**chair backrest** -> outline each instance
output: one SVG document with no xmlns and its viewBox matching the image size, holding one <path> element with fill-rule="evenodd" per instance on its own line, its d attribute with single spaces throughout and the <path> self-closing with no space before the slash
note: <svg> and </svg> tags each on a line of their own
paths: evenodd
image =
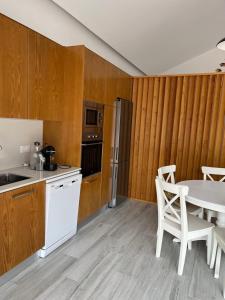
<svg viewBox="0 0 225 300">
<path fill-rule="evenodd" d="M 222 176 L 222 178 L 218 180 L 222 182 L 225 181 L 225 168 L 220 168 L 210 167 L 202 166 L 202 171 L 204 180 L 207 180 L 208 177 L 211 181 L 215 181 L 215 179 L 211 176 L 214 175 Z"/>
<path fill-rule="evenodd" d="M 176 165 L 171 165 L 167 166 L 161 167 L 158 169 L 158 175 L 160 179 L 166 181 L 166 182 L 175 183 L 175 178 L 174 174 L 176 170 Z"/>
<path fill-rule="evenodd" d="M 159 221 L 169 221 L 170 225 L 174 225 L 177 229 L 177 223 L 181 226 L 180 228 L 182 232 L 187 232 L 188 230 L 186 203 L 185 197 L 188 195 L 189 188 L 187 186 L 179 185 L 171 183 L 168 183 L 156 176 L 157 205 L 158 203 L 158 217 Z M 174 207 L 176 201 L 180 201 L 180 212 L 177 211 L 175 205 Z M 169 199 L 166 193 L 172 194 L 174 196 Z"/>
</svg>

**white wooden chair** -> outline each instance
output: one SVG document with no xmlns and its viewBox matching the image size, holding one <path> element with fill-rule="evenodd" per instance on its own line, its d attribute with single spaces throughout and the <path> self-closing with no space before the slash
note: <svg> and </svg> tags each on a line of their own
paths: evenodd
<svg viewBox="0 0 225 300">
<path fill-rule="evenodd" d="M 211 261 L 210 266 L 211 270 L 214 266 L 215 263 L 215 272 L 214 276 L 215 278 L 219 278 L 220 266 L 222 250 L 225 252 L 225 228 L 215 227 L 213 231 L 213 245 Z M 225 299 L 225 285 L 224 283 L 223 290 L 223 296 Z M 216 260 L 216 264 L 215 262 Z"/>
<path fill-rule="evenodd" d="M 176 184 L 175 183 L 175 177 L 174 173 L 176 172 L 176 165 L 167 165 L 169 166 L 160 167 L 158 170 L 158 175 L 160 179 L 165 181 L 168 182 Z M 188 203 L 186 206 L 187 208 L 187 212 L 195 216 L 197 216 L 201 218 L 203 218 L 204 211 L 203 208 L 193 205 Z"/>
<path fill-rule="evenodd" d="M 216 181 L 215 180 L 213 177 L 214 174 L 214 176 L 217 175 L 222 177 L 218 180 L 222 182 L 225 181 L 225 168 L 220 168 L 210 167 L 202 166 L 203 179 L 206 180 L 208 179 L 212 181 Z M 208 221 L 211 222 L 212 217 L 216 217 L 216 212 L 215 212 L 211 210 L 206 210 L 207 218 Z"/>
<path fill-rule="evenodd" d="M 157 234 L 156 257 L 160 257 L 161 250 L 164 230 L 168 232 L 181 241 L 180 246 L 180 251 L 178 267 L 178 275 L 182 275 L 185 261 L 187 246 L 188 242 L 191 241 L 200 239 L 207 236 L 208 247 L 207 248 L 207 262 L 209 265 L 211 250 L 211 244 L 212 230 L 214 225 L 202 219 L 187 213 L 186 206 L 186 202 L 185 198 L 188 194 L 188 187 L 180 185 L 169 183 L 163 181 L 157 177 L 156 180 L 157 202 L 158 204 L 158 229 Z M 174 207 L 174 201 L 180 201 L 180 210 L 178 213 Z M 165 192 L 169 193 L 174 195 L 172 199 L 168 199 Z"/>
</svg>

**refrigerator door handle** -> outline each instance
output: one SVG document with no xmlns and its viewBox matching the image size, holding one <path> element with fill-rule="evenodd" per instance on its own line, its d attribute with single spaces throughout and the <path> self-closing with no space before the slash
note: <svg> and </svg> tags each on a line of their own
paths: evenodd
<svg viewBox="0 0 225 300">
<path fill-rule="evenodd" d="M 115 151 L 115 161 L 118 162 L 118 160 L 119 148 L 120 147 L 116 146 Z"/>
<path fill-rule="evenodd" d="M 110 204 L 109 202 L 109 207 L 113 208 L 114 207 L 116 206 L 116 202 L 117 188 L 117 182 L 118 170 L 118 166 L 116 165 L 114 165 L 113 168 L 112 184 L 112 198 Z"/>
<path fill-rule="evenodd" d="M 118 170 L 118 166 L 116 166 L 115 171 L 115 181 L 117 185 Z"/>
</svg>

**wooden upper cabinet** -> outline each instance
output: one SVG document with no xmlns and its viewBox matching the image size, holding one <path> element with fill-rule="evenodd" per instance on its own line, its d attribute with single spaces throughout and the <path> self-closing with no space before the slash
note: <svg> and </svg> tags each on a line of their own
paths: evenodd
<svg viewBox="0 0 225 300">
<path fill-rule="evenodd" d="M 89 100 L 95 101 L 96 102 L 103 103 L 103 104 L 107 102 L 106 97 L 107 75 L 107 65 L 104 59 L 93 52 L 86 48 L 85 47 L 85 52 L 84 73 L 84 99 Z"/>
<path fill-rule="evenodd" d="M 118 97 L 126 99 L 131 99 L 132 89 L 132 78 L 127 74 L 118 68 L 95 53 L 86 48 L 85 47 L 84 78 L 84 99 L 90 100 L 105 104 L 112 105 L 116 98 Z"/>
<path fill-rule="evenodd" d="M 28 110 L 29 119 L 34 119 L 51 120 L 56 121 L 61 120 L 61 110 L 63 106 L 64 69 L 64 47 L 50 40 L 35 32 L 31 31 L 29 33 L 29 60 L 28 99 L 29 103 Z"/>
<path fill-rule="evenodd" d="M 27 118 L 27 66 L 27 61 L 28 49 L 27 45 L 28 39 L 28 30 L 23 26 L 0 14 L 0 84 L 0 117 L 23 118 Z"/>
</svg>

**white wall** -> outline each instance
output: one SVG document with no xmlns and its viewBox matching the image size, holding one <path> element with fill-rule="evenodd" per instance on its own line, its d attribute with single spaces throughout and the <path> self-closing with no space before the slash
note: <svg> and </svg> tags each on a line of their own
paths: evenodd
<svg viewBox="0 0 225 300">
<path fill-rule="evenodd" d="M 215 48 L 202 54 L 180 64 L 164 72 L 164 74 L 174 74 L 195 73 L 202 73 L 213 72 L 216 70 L 215 69 L 219 68 L 219 64 L 222 62 L 225 62 L 225 51 L 220 50 L 215 47 Z"/>
<path fill-rule="evenodd" d="M 24 120 L 12 119 L 6 119 L 0 118 L 0 145 L 2 146 L 2 150 L 0 152 L 0 170 L 22 165 L 24 162 L 24 160 L 29 160 L 30 154 L 28 153 L 20 153 L 20 145 L 32 145 L 35 141 L 39 141 L 43 144 L 43 121 Z"/>
<path fill-rule="evenodd" d="M 6 1 L 0 0 L 0 12 L 9 17 L 34 30 L 62 45 L 66 46 L 79 45 L 84 45 L 89 48 L 131 75 L 142 75 L 143 73 L 121 56 L 109 46 L 81 24 L 74 18 L 50 0 L 14 0 Z"/>
</svg>

